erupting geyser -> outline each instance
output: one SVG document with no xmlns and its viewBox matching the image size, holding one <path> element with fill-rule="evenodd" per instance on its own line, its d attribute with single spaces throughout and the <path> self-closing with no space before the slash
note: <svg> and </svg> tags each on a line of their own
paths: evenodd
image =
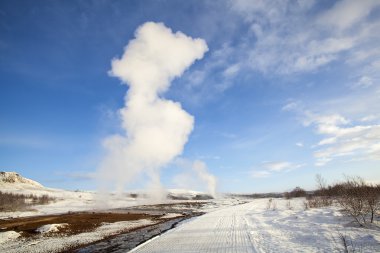
<svg viewBox="0 0 380 253">
<path fill-rule="evenodd" d="M 101 179 L 116 184 L 117 190 L 122 190 L 126 184 L 140 175 L 145 174 L 150 179 L 149 186 L 158 195 L 161 188 L 159 173 L 160 168 L 182 153 L 185 144 L 193 128 L 194 117 L 183 110 L 180 103 L 164 99 L 160 95 L 167 91 L 173 79 L 182 75 L 185 70 L 197 59 L 201 59 L 208 48 L 204 40 L 198 38 L 194 39 L 180 32 L 174 33 L 162 23 L 147 22 L 139 27 L 135 33 L 135 39 L 131 40 L 125 48 L 124 54 L 120 59 L 116 58 L 112 60 L 112 68 L 109 73 L 113 76 L 117 77 L 125 84 L 130 86 L 125 98 L 125 106 L 119 111 L 122 123 L 123 134 L 110 136 L 104 142 L 107 153 L 99 168 L 98 175 Z"/>
</svg>

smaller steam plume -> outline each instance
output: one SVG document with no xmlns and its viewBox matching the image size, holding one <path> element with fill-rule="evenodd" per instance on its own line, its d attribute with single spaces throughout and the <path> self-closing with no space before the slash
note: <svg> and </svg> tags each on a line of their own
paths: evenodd
<svg viewBox="0 0 380 253">
<path fill-rule="evenodd" d="M 174 184 L 179 187 L 184 188 L 190 188 L 204 190 L 213 197 L 216 198 L 217 196 L 217 180 L 215 176 L 208 172 L 207 166 L 203 161 L 197 160 L 193 162 L 185 159 L 177 159 L 176 163 L 180 168 L 184 170 L 184 172 L 175 176 L 173 179 Z"/>
<path fill-rule="evenodd" d="M 195 61 L 202 58 L 204 54 L 208 49 L 204 40 L 198 38 L 194 39 L 180 32 L 174 33 L 162 23 L 147 22 L 139 27 L 135 33 L 135 39 L 131 40 L 125 48 L 122 57 L 113 59 L 110 75 L 118 78 L 125 84 L 129 86 L 125 99 L 125 105 L 119 112 L 122 124 L 122 133 L 108 137 L 103 141 L 107 153 L 98 170 L 98 177 L 103 182 L 107 182 L 121 192 L 127 184 L 142 176 L 149 179 L 147 186 L 156 199 L 165 196 L 163 187 L 160 182 L 160 169 L 177 156 L 181 154 L 190 134 L 193 129 L 194 117 L 183 110 L 180 103 L 162 98 L 161 95 L 168 90 L 173 79 L 182 75 L 185 70 Z"/>
</svg>

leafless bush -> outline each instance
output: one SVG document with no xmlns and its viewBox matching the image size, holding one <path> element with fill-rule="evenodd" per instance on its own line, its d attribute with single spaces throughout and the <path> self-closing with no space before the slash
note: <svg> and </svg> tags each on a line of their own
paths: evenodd
<svg viewBox="0 0 380 253">
<path fill-rule="evenodd" d="M 30 206 L 35 205 L 40 205 L 47 204 L 52 201 L 55 199 L 46 195 L 38 196 L 30 194 L 30 195 L 21 194 L 17 194 L 2 192 L 0 190 L 0 211 L 20 211 L 28 209 Z"/>
<path fill-rule="evenodd" d="M 6 193 L 0 192 L 0 211 L 11 211 L 22 210 L 26 209 L 27 205 L 25 196 L 18 195 L 9 193 Z"/>
<path fill-rule="evenodd" d="M 380 206 L 380 194 L 379 187 L 371 184 L 367 184 L 362 178 L 358 177 L 346 177 L 346 179 L 341 185 L 338 198 L 337 199 L 339 204 L 349 216 L 351 216 L 359 225 L 364 226 L 368 221 L 373 223 L 377 210 L 379 210 Z"/>
<path fill-rule="evenodd" d="M 380 208 L 380 185 L 375 185 L 367 183 L 360 177 L 348 177 L 347 175 L 343 182 L 336 183 L 332 185 L 327 185 L 323 178 L 317 174 L 316 179 L 318 188 L 314 193 L 307 201 L 310 208 L 328 206 L 332 204 L 335 200 L 345 213 L 353 218 L 359 225 L 364 226 L 367 222 L 373 223 Z"/>
<path fill-rule="evenodd" d="M 298 197 L 303 197 L 307 196 L 307 194 L 305 190 L 299 187 L 294 188 L 291 192 L 285 192 L 284 195 L 285 199 L 297 198 Z"/>
<path fill-rule="evenodd" d="M 349 253 L 362 252 L 362 248 L 358 245 L 346 234 L 338 231 L 336 237 L 334 234 L 332 237 L 334 241 L 336 246 L 336 250 L 339 252 Z"/>
<path fill-rule="evenodd" d="M 330 206 L 332 205 L 333 201 L 331 198 L 327 198 L 324 196 L 308 196 L 305 202 L 307 204 L 309 208 L 318 208 Z"/>
</svg>

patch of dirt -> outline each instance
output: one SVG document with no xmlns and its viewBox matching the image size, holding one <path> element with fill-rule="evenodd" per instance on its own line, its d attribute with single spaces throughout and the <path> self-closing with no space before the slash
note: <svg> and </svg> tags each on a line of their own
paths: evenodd
<svg viewBox="0 0 380 253">
<path fill-rule="evenodd" d="M 94 212 L 79 212 L 77 213 L 71 213 L 55 215 L 39 216 L 20 218 L 16 218 L 8 220 L 0 220 L 0 232 L 14 230 L 12 231 L 21 232 L 22 236 L 28 237 L 37 234 L 36 229 L 44 225 L 66 223 L 69 225 L 60 229 L 59 232 L 69 235 L 77 234 L 93 230 L 102 225 L 102 223 L 110 223 L 122 221 L 130 221 L 144 219 L 156 219 L 160 216 L 141 213 L 122 213 L 106 212 L 102 213 Z"/>
</svg>

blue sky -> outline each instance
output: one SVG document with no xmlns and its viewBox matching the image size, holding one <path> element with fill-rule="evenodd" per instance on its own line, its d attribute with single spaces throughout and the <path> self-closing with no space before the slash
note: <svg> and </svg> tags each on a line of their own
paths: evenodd
<svg viewBox="0 0 380 253">
<path fill-rule="evenodd" d="M 104 157 L 103 139 L 121 131 L 118 110 L 123 107 L 123 100 L 128 88 L 109 74 L 112 59 L 123 55 L 123 49 L 134 36 L 135 30 L 146 21 L 161 22 L 174 32 L 180 31 L 190 37 L 203 39 L 209 48 L 202 58 L 189 67 L 181 77 L 175 79 L 163 97 L 181 103 L 183 109 L 195 118 L 194 128 L 180 158 L 191 161 L 202 160 L 218 181 L 218 190 L 224 192 L 261 192 L 290 190 L 296 186 L 313 189 L 315 174 L 321 174 L 329 183 L 340 179 L 345 175 L 358 175 L 372 182 L 379 182 L 380 148 L 380 45 L 380 1 L 337 1 L 73 1 L 0 1 L 0 170 L 16 171 L 49 187 L 72 189 L 96 189 L 96 183 L 90 179 Z M 167 188 L 179 187 L 175 177 L 184 171 L 176 159 L 161 169 L 161 180 Z M 141 188 L 145 178 L 140 178 L 128 188 Z"/>
</svg>

